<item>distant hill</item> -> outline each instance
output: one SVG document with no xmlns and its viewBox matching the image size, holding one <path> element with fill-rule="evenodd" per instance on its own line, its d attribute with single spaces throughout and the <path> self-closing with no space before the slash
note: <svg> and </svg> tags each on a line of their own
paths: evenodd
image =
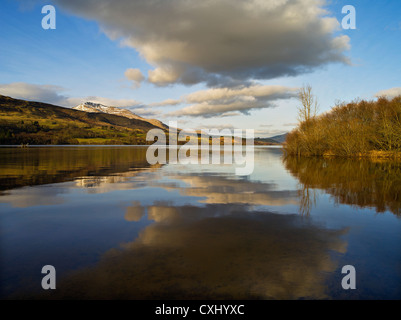
<svg viewBox="0 0 401 320">
<path fill-rule="evenodd" d="M 271 139 L 275 141 L 276 141 L 281 144 L 282 143 L 284 143 L 288 134 L 289 133 L 285 133 L 285 134 L 274 136 L 269 138 Z"/>
<path fill-rule="evenodd" d="M 26 101 L 0 95 L 0 144 L 19 144 L 23 143 L 36 144 L 147 144 L 146 139 L 146 133 L 151 129 L 160 127 L 143 119 L 128 118 L 124 116 L 102 112 L 92 113 L 53 105 L 39 102 Z"/>
<path fill-rule="evenodd" d="M 256 138 L 254 139 L 255 143 L 255 145 L 276 145 L 283 144 L 285 141 L 288 133 L 284 133 L 286 134 L 278 135 L 273 137 L 265 138 Z"/>
<path fill-rule="evenodd" d="M 254 144 L 257 145 L 277 145 L 278 143 L 278 142 L 272 139 L 268 138 L 254 138 Z"/>
</svg>

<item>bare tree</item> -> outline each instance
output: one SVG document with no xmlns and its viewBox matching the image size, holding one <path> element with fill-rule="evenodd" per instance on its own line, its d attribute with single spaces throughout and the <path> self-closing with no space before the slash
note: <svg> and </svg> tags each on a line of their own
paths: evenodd
<svg viewBox="0 0 401 320">
<path fill-rule="evenodd" d="M 302 105 L 298 107 L 298 120 L 301 122 L 308 121 L 315 117 L 317 115 L 319 107 L 318 104 L 317 99 L 312 92 L 312 87 L 308 84 L 309 85 L 305 85 L 299 90 L 298 94 L 298 98 Z"/>
</svg>

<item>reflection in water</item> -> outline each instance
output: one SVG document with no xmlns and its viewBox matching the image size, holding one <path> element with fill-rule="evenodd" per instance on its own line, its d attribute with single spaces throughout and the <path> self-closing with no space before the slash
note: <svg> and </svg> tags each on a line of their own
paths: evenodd
<svg viewBox="0 0 401 320">
<path fill-rule="evenodd" d="M 150 166 L 146 160 L 146 148 L 102 147 L 32 147 L 30 148 L 0 148 L 0 190 L 4 190 L 31 185 L 37 185 L 69 181 L 73 180 L 78 177 L 97 176 L 104 176 L 116 173 L 125 172 L 139 168 L 146 168 Z M 83 183 L 89 183 L 88 180 Z"/>
<path fill-rule="evenodd" d="M 215 204 L 239 203 L 243 204 L 258 205 L 281 206 L 287 204 L 298 204 L 298 193 L 294 190 L 277 190 L 277 185 L 270 183 L 266 183 L 251 181 L 244 179 L 234 179 L 230 177 L 207 175 L 195 175 L 197 174 L 187 175 L 182 174 L 171 177 L 180 180 L 187 184 L 188 188 L 181 188 L 181 193 L 190 196 L 205 197 L 204 203 Z"/>
<path fill-rule="evenodd" d="M 125 215 L 125 219 L 128 221 L 139 221 L 145 214 L 145 208 L 141 206 L 139 201 L 134 201 L 132 204 L 132 206 L 127 207 Z"/>
<path fill-rule="evenodd" d="M 20 149 L 0 148 L 0 175 L 1 239 L 0 264 L 1 296 L 42 298 L 183 299 L 249 299 L 350 298 L 349 294 L 341 289 L 341 267 L 346 264 L 356 265 L 361 282 L 353 297 L 400 297 L 401 292 L 397 285 L 400 279 L 400 224 L 394 215 L 376 215 L 368 209 L 361 215 L 354 215 L 351 207 L 345 206 L 338 211 L 325 197 L 317 197 L 321 188 L 333 196 L 337 202 L 365 207 L 373 206 L 379 211 L 389 210 L 400 215 L 400 166 L 395 164 L 335 159 L 284 159 L 284 168 L 280 149 L 259 148 L 255 153 L 255 173 L 249 177 L 238 177 L 226 166 L 187 166 L 179 165 L 149 166 L 146 160 L 146 148 L 126 147 L 55 147 Z M 57 266 L 57 290 L 48 293 L 38 288 L 42 275 L 38 271 L 44 265 L 53 263 Z M 371 281 L 368 274 L 381 275 Z M 304 215 L 296 214 L 298 205 Z M 323 207 L 324 213 L 317 212 Z"/>
<path fill-rule="evenodd" d="M 388 161 L 382 162 L 374 162 L 367 160 L 358 160 L 331 158 L 326 159 L 313 157 L 309 158 L 285 157 L 284 163 L 289 172 L 299 180 L 302 185 L 301 192 L 301 211 L 308 212 L 313 204 L 317 200 L 313 189 L 319 188 L 324 190 L 335 198 L 335 202 L 340 203 L 354 205 L 361 207 L 372 207 L 376 208 L 377 212 L 385 212 L 387 209 L 397 216 L 401 216 L 401 163 Z"/>
<path fill-rule="evenodd" d="M 294 215 L 280 215 L 263 212 L 247 212 L 239 205 L 207 205 L 206 207 L 158 205 L 147 207 L 148 217 L 156 222 L 144 229 L 136 240 L 125 244 L 119 249 L 113 249 L 107 252 L 96 266 L 76 273 L 60 282 L 57 292 L 51 293 L 52 298 L 184 299 L 267 299 L 328 298 L 325 288 L 325 273 L 334 271 L 337 267 L 330 254 L 330 250 L 345 253 L 346 244 L 338 238 L 345 232 L 328 230 L 303 221 L 301 217 Z M 143 208 L 139 206 L 138 209 L 128 208 L 127 214 L 142 212 Z"/>
</svg>

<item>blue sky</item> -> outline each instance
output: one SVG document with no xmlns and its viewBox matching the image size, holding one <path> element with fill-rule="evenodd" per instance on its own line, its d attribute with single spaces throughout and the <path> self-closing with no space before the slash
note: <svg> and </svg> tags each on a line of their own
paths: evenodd
<svg viewBox="0 0 401 320">
<path fill-rule="evenodd" d="M 164 121 L 177 120 L 180 127 L 198 128 L 215 127 L 254 128 L 256 136 L 270 136 L 291 130 L 296 122 L 298 101 L 293 97 L 295 90 L 305 84 L 310 84 L 319 101 L 321 112 L 329 110 L 336 101 L 351 101 L 357 98 L 374 99 L 378 91 L 390 96 L 401 92 L 401 1 L 333 1 L 325 3 L 326 17 L 336 18 L 340 25 L 344 16 L 341 12 L 343 5 L 353 5 L 356 10 L 356 30 L 331 29 L 326 32 L 315 29 L 333 25 L 315 16 L 313 11 L 310 15 L 300 12 L 295 22 L 309 27 L 298 34 L 285 19 L 270 22 L 255 14 L 255 27 L 236 18 L 240 7 L 245 16 L 251 11 L 241 5 L 217 14 L 224 5 L 208 9 L 195 4 L 191 7 L 177 10 L 181 0 L 165 1 L 163 10 L 149 5 L 144 9 L 124 0 L 116 1 L 106 12 L 99 9 L 100 3 L 109 4 L 107 0 L 99 0 L 95 7 L 92 1 L 18 1 L 0 0 L 0 93 L 30 100 L 37 100 L 71 107 L 86 100 L 126 107 L 143 116 L 158 118 Z M 56 30 L 44 30 L 41 25 L 43 4 L 53 4 L 56 9 Z M 264 50 L 269 55 L 269 43 L 263 44 L 264 35 L 269 42 L 284 46 L 278 52 L 292 51 L 282 59 L 274 52 L 266 59 L 254 50 Z M 270 1 L 274 8 L 265 5 L 269 1 L 251 0 L 251 5 L 255 7 L 262 5 L 266 18 L 285 1 Z M 298 9 L 320 8 L 318 0 L 293 0 Z M 218 24 L 213 35 L 209 31 L 216 19 L 229 29 L 238 25 L 238 29 L 220 31 Z M 124 75 L 128 69 L 135 69 L 142 76 L 139 82 Z M 297 38 L 309 43 L 311 48 L 297 42 Z M 266 30 L 255 30 L 257 25 L 267 25 Z M 284 5 L 287 17 L 293 12 Z M 240 42 L 250 45 L 248 52 Z M 229 37 L 240 40 L 232 44 Z M 168 104 L 167 98 L 175 101 Z M 176 39 L 181 40 L 178 48 Z"/>
</svg>

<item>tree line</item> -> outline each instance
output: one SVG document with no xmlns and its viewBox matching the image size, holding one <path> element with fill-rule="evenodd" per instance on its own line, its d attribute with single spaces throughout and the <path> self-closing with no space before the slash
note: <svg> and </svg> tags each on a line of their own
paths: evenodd
<svg viewBox="0 0 401 320">
<path fill-rule="evenodd" d="M 401 95 L 390 100 L 382 96 L 375 101 L 360 100 L 349 103 L 339 103 L 328 112 L 318 115 L 318 104 L 310 86 L 306 86 L 299 91 L 299 98 L 301 105 L 299 109 L 299 126 L 288 134 L 284 148 L 287 155 L 321 156 L 325 155 L 350 156 L 377 155 L 381 153 L 389 155 L 398 155 L 401 150 Z"/>
</svg>

